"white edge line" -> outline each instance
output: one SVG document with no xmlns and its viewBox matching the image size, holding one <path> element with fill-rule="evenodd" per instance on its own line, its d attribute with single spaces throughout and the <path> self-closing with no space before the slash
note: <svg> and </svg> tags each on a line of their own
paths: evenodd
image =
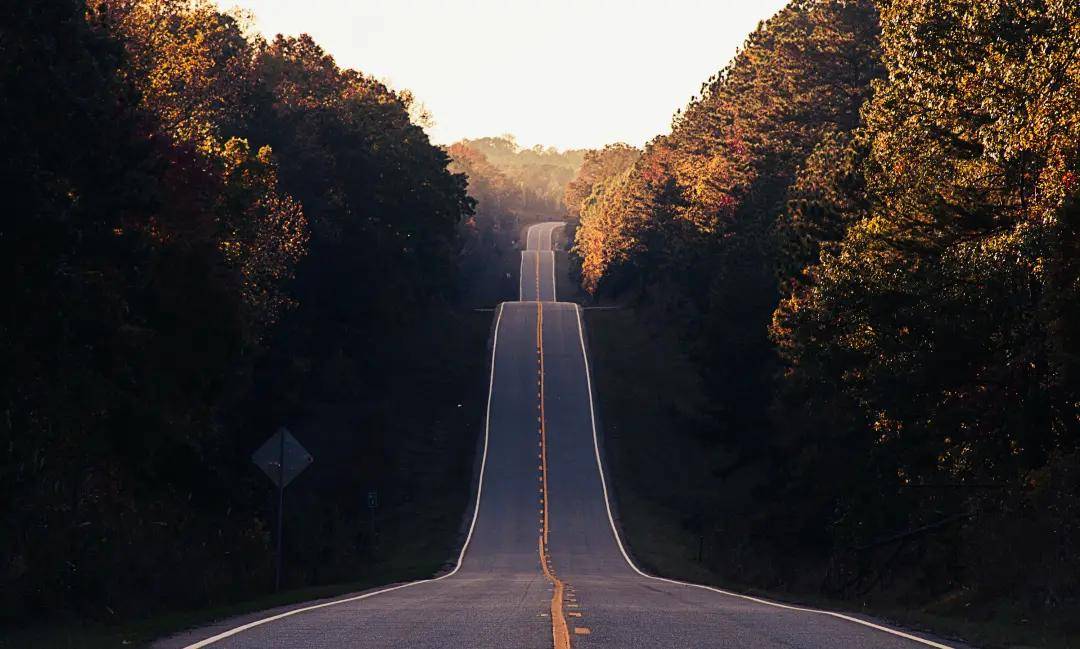
<svg viewBox="0 0 1080 649">
<path fill-rule="evenodd" d="M 851 622 L 938 649 L 955 649 L 954 647 L 929 640 L 898 630 L 879 625 L 862 619 L 836 612 L 788 605 L 759 598 L 728 591 L 709 586 L 649 575 L 637 567 L 625 550 L 612 514 L 599 446 L 596 426 L 590 368 L 584 344 L 584 338 L 580 306 L 575 304 L 578 324 L 579 337 L 585 368 L 589 401 L 589 406 L 595 453 L 608 519 L 620 552 L 630 568 L 643 577 L 672 584 L 708 590 L 716 593 L 782 609 L 830 616 Z"/>
<path fill-rule="evenodd" d="M 539 224 L 530 225 L 527 231 L 526 242 L 526 248 L 522 251 L 521 258 L 521 263 L 519 273 L 519 301 L 527 301 L 525 298 L 523 284 L 526 252 L 536 252 L 531 243 L 533 232 L 541 225 Z M 542 296 L 536 295 L 536 301 L 540 301 Z M 539 235 L 536 236 L 539 239 Z"/>
<path fill-rule="evenodd" d="M 557 289 L 555 267 L 556 262 L 555 258 L 555 254 L 552 249 L 551 253 L 551 268 L 552 290 L 552 301 L 557 303 Z"/>
<path fill-rule="evenodd" d="M 467 535 L 453 571 L 439 577 L 411 582 L 372 592 L 361 595 L 291 610 L 286 612 L 247 623 L 185 647 L 184 649 L 201 649 L 226 638 L 236 635 L 252 628 L 291 616 L 310 611 L 357 601 L 409 587 L 442 580 L 452 576 L 458 572 L 461 567 L 477 521 L 481 499 L 488 451 L 490 418 L 499 328 L 504 305 L 500 303 L 496 320 L 491 357 L 491 367 L 489 379 L 489 391 L 485 416 L 483 452 L 474 511 Z"/>
<path fill-rule="evenodd" d="M 519 275 L 519 301 L 524 301 L 524 287 L 523 289 L 524 271 L 525 264 L 524 262 L 525 256 L 524 250 L 520 256 Z"/>
</svg>

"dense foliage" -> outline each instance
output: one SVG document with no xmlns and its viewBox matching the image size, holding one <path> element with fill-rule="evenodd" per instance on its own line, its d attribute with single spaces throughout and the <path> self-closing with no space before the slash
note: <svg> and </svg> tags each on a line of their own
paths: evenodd
<svg viewBox="0 0 1080 649">
<path fill-rule="evenodd" d="M 290 424 L 313 449 L 322 467 L 307 500 L 316 503 L 293 529 L 318 530 L 312 538 L 293 538 L 293 584 L 357 578 L 373 544 L 360 503 L 362 489 L 399 482 L 400 462 L 427 462 L 409 436 L 418 432 L 435 453 L 461 422 L 437 419 L 460 403 L 460 388 L 417 409 L 415 392 L 401 389 L 420 361 L 393 362 L 410 340 L 453 337 L 454 323 L 438 326 L 430 316 L 454 297 L 460 221 L 472 212 L 463 177 L 448 172 L 448 157 L 409 119 L 409 98 L 360 73 L 341 69 L 307 36 L 265 42 L 209 2 L 176 0 L 47 0 L 7 4 L 0 12 L 0 140 L 5 194 L 11 199 L 0 233 L 6 300 L 0 323 L 3 411 L 0 421 L 0 599 L 8 622 L 75 610 L 82 617 L 120 619 L 168 604 L 202 604 L 226 595 L 262 590 L 271 582 L 269 485 L 246 458 L 280 424 Z M 442 464 L 459 473 L 469 471 L 449 458 Z M 415 414 L 386 423 L 398 409 Z"/>
<path fill-rule="evenodd" d="M 612 144 L 603 149 L 587 152 L 582 166 L 573 180 L 567 185 L 564 196 L 571 217 L 577 224 L 575 238 L 580 256 L 585 290 L 595 291 L 599 280 L 608 270 L 627 260 L 630 254 L 640 248 L 628 240 L 627 236 L 631 229 L 632 214 L 637 206 L 633 204 L 633 193 L 631 168 L 641 155 L 639 150 L 626 144 Z"/>
<path fill-rule="evenodd" d="M 866 596 L 887 587 L 914 600 L 1004 598 L 1051 611 L 1077 601 L 1080 569 L 1074 550 L 1080 530 L 1080 435 L 1080 267 L 1076 177 L 1080 131 L 1080 7 L 1067 1 L 796 0 L 757 30 L 734 59 L 674 121 L 671 133 L 654 139 L 627 172 L 617 168 L 593 181 L 576 239 L 585 287 L 602 296 L 629 294 L 663 326 L 678 332 L 698 367 L 709 398 L 709 438 L 717 444 L 709 479 L 726 495 L 695 528 L 718 529 L 716 568 L 730 578 L 775 586 L 822 586 L 833 595 Z"/>
<path fill-rule="evenodd" d="M 547 218 L 564 215 L 563 191 L 583 162 L 585 151 L 581 150 L 560 151 L 556 149 L 539 145 L 529 148 L 522 148 L 510 134 L 497 137 L 489 137 L 474 139 L 465 139 L 453 145 L 456 149 L 466 148 L 486 160 L 504 175 L 506 183 L 506 199 L 513 202 L 518 212 L 543 215 Z"/>
</svg>

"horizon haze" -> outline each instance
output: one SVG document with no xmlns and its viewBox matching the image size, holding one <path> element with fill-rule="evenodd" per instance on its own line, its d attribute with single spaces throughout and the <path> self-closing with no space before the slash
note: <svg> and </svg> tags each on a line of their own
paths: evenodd
<svg viewBox="0 0 1080 649">
<path fill-rule="evenodd" d="M 341 64 L 389 82 L 395 89 L 409 89 L 432 115 L 435 125 L 426 129 L 434 143 L 447 144 L 463 139 L 512 133 L 524 148 L 539 144 L 564 149 L 596 148 L 617 140 L 639 146 L 668 129 L 673 114 L 700 91 L 701 82 L 725 67 L 760 20 L 766 20 L 787 3 L 781 0 L 751 3 L 674 0 L 666 3 L 604 0 L 559 0 L 545 4 L 491 0 L 452 2 L 433 0 L 368 0 L 356 3 L 343 0 L 217 0 L 222 9 L 237 7 L 252 13 L 258 30 L 268 37 L 309 33 Z"/>
</svg>

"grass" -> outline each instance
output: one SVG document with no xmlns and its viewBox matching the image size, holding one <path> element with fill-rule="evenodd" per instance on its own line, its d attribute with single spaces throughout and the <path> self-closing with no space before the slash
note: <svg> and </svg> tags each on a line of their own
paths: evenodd
<svg viewBox="0 0 1080 649">
<path fill-rule="evenodd" d="M 0 640 L 0 649 L 101 649 L 121 647 L 145 647 L 155 640 L 185 630 L 246 614 L 308 601 L 335 597 L 401 581 L 409 581 L 430 576 L 439 566 L 432 566 L 431 573 L 409 575 L 390 566 L 383 577 L 373 576 L 365 581 L 295 589 L 240 602 L 194 610 L 166 614 L 122 625 L 110 625 L 54 624 L 47 627 L 37 627 L 8 632 Z"/>
<path fill-rule="evenodd" d="M 800 587 L 780 593 L 754 584 L 731 583 L 712 568 L 727 558 L 712 555 L 693 526 L 693 510 L 717 507 L 730 492 L 749 493 L 747 489 L 730 489 L 711 474 L 720 450 L 708 443 L 708 405 L 694 367 L 674 338 L 650 329 L 634 309 L 586 311 L 593 372 L 603 426 L 605 452 L 623 535 L 637 563 L 650 573 L 804 605 L 869 614 L 905 627 L 929 631 L 943 638 L 962 638 L 976 646 L 1000 648 L 1042 647 L 1064 649 L 1080 647 L 1080 629 L 1062 615 L 1054 619 L 1033 619 L 1009 603 L 978 601 L 957 593 L 915 608 L 889 602 L 885 596 L 867 606 L 824 598 L 814 588 Z"/>
</svg>

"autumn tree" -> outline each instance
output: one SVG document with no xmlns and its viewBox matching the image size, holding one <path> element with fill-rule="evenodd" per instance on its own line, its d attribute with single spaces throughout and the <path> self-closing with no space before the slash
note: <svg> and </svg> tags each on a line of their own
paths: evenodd
<svg viewBox="0 0 1080 649">
<path fill-rule="evenodd" d="M 499 244 L 500 235 L 507 233 L 512 237 L 520 219 L 518 193 L 509 178 L 480 152 L 462 143 L 455 143 L 446 149 L 451 160 L 450 171 L 464 175 L 467 180 L 469 196 L 476 201 L 476 212 L 474 216 L 462 224 L 464 243 L 467 255 L 477 253 L 481 250 L 491 250 Z"/>
<path fill-rule="evenodd" d="M 146 110 L 128 73 L 125 47 L 112 30 L 106 9 L 55 0 L 6 8 L 3 70 L 5 178 L 15 183 L 12 206 L 21 216 L 4 221 L 2 241 L 9 264 L 7 307 L 2 322 L 6 372 L 2 470 L 3 554 L 11 559 L 2 576 L 6 620 L 28 621 L 61 610 L 92 618 L 129 615 L 157 604 L 145 595 L 148 581 L 169 581 L 197 566 L 220 576 L 205 583 L 215 589 L 235 569 L 250 570 L 252 566 L 222 562 L 213 543 L 184 545 L 179 538 L 203 538 L 250 550 L 259 528 L 251 517 L 221 518 L 228 504 L 212 505 L 211 493 L 234 486 L 224 471 L 199 468 L 222 447 L 223 432 L 214 415 L 249 343 L 242 299 L 243 274 L 225 259 L 213 202 L 221 182 L 197 157 L 173 142 L 156 116 Z M 183 600 L 191 590 L 179 585 L 168 597 Z"/>
<path fill-rule="evenodd" d="M 718 455 L 711 478 L 722 498 L 725 555 L 740 559 L 716 565 L 725 576 L 750 582 L 824 588 L 830 594 L 866 598 L 886 587 L 911 601 L 928 602 L 945 594 L 971 604 L 1011 600 L 1056 616 L 1075 609 L 1078 564 L 1070 551 L 1080 529 L 1077 490 L 1077 215 L 1080 13 L 1074 3 L 1046 0 L 974 3 L 891 0 L 876 3 L 821 0 L 792 3 L 758 29 L 734 59 L 623 175 L 592 185 L 582 204 L 577 243 L 586 287 L 603 297 L 630 285 L 651 324 L 677 332 L 709 389 Z"/>
<path fill-rule="evenodd" d="M 1047 269 L 1072 267 L 1070 247 L 1076 155 L 1077 9 L 1067 3 L 943 4 L 908 2 L 887 4 L 882 13 L 884 60 L 891 74 L 864 109 L 867 123 L 855 156 L 863 162 L 832 178 L 824 206 L 846 229 L 804 272 L 808 279 L 778 309 L 774 335 L 786 358 L 790 384 L 809 386 L 802 398 L 844 403 L 846 426 L 821 421 L 847 444 L 873 457 L 879 492 L 841 527 L 860 540 L 891 529 L 934 524 L 951 516 L 969 521 L 953 531 L 965 536 L 966 565 L 986 565 L 1000 560 L 999 545 L 1015 524 L 1058 530 L 1032 540 L 1039 548 L 1055 547 L 1076 523 L 1074 509 L 1056 504 L 1052 514 L 1036 514 L 1035 502 L 1067 500 L 1057 476 L 1071 470 L 1077 438 L 1073 355 L 1060 346 L 1062 326 L 1075 315 L 1061 308 L 1077 291 Z M 997 563 L 995 579 L 1021 580 L 1022 562 Z M 846 484 L 851 503 L 867 491 L 857 480 Z M 869 507 L 881 511 L 885 503 L 892 517 L 870 523 Z M 913 493 L 911 486 L 950 484 L 953 489 Z M 1059 577 L 1044 576 L 1039 588 L 1060 589 Z M 1075 574 L 1075 564 L 1061 563 L 1058 576 Z M 989 492 L 963 488 L 975 483 L 995 485 Z M 980 569 L 952 578 L 973 579 Z"/>
<path fill-rule="evenodd" d="M 0 577 L 1 624 L 26 625 L 73 614 L 79 620 L 125 621 L 160 610 L 202 606 L 263 591 L 272 571 L 266 488 L 246 460 L 268 433 L 284 423 L 304 425 L 324 412 L 349 412 L 362 431 L 323 442 L 325 478 L 307 493 L 316 503 L 297 530 L 336 526 L 336 537 L 294 540 L 292 584 L 357 578 L 366 521 L 349 528 L 339 494 L 358 491 L 355 464 L 334 473 L 333 457 L 379 457 L 366 474 L 397 486 L 396 470 L 417 462 L 418 437 L 435 452 L 472 446 L 466 437 L 457 447 L 430 437 L 461 399 L 451 388 L 419 408 L 392 383 L 429 381 L 427 368 L 401 363 L 404 347 L 462 335 L 448 311 L 456 290 L 459 221 L 472 213 L 463 178 L 447 171 L 448 158 L 412 120 L 411 96 L 337 64 L 307 36 L 266 42 L 210 2 L 179 0 L 44 0 L 0 9 L 4 45 L 0 50 L 0 144 L 12 215 L 0 227 L 7 294 L 1 322 L 5 418 L 0 418 L 0 552 L 6 557 Z M 425 471 L 433 490 L 450 491 L 460 458 Z M 424 412 L 391 429 L 392 412 Z"/>
<path fill-rule="evenodd" d="M 671 132 L 654 139 L 624 176 L 595 187 L 582 205 L 576 248 L 581 258 L 584 284 L 602 299 L 617 291 L 640 308 L 654 325 L 675 332 L 695 361 L 709 395 L 710 447 L 716 455 L 712 481 L 727 494 L 725 509 L 708 513 L 730 529 L 723 542 L 730 553 L 745 553 L 745 539 L 754 539 L 755 559 L 722 567 L 728 578 L 774 582 L 791 578 L 786 566 L 807 553 L 821 552 L 824 533 L 802 536 L 816 521 L 829 520 L 828 499 L 809 496 L 828 491 L 827 480 L 818 493 L 800 482 L 799 506 L 793 508 L 783 478 L 790 465 L 809 457 L 797 443 L 787 446 L 787 424 L 777 420 L 776 375 L 780 367 L 769 328 L 782 293 L 804 281 L 802 268 L 843 236 L 844 228 L 864 206 L 832 186 L 856 172 L 864 151 L 854 134 L 861 124 L 861 108 L 872 92 L 872 82 L 881 76 L 878 11 L 873 2 L 795 1 L 759 27 L 729 65 L 702 86 L 701 94 L 674 117 Z"/>
<path fill-rule="evenodd" d="M 453 145 L 462 154 L 467 147 L 473 154 L 481 156 L 505 179 L 506 194 L 503 203 L 507 209 L 522 217 L 530 220 L 560 218 L 567 212 L 563 202 L 564 189 L 582 163 L 584 151 L 578 150 L 559 151 L 553 148 L 538 145 L 531 148 L 522 148 L 510 134 L 502 136 L 463 140 Z"/>
<path fill-rule="evenodd" d="M 619 143 L 607 145 L 602 149 L 586 151 L 582 165 L 573 180 L 566 187 L 563 199 L 572 218 L 579 218 L 582 203 L 592 192 L 595 186 L 627 170 L 640 156 L 640 150 L 627 144 Z"/>
<path fill-rule="evenodd" d="M 242 294 L 247 305 L 250 335 L 257 339 L 279 316 L 290 300 L 280 288 L 290 277 L 306 246 L 307 224 L 301 205 L 278 188 L 273 150 L 264 144 L 255 148 L 240 136 L 251 118 L 256 79 L 254 59 L 258 44 L 247 41 L 236 18 L 220 12 L 209 0 L 103 0 L 97 12 L 101 24 L 118 35 L 127 53 L 124 75 L 139 94 L 142 106 L 153 116 L 177 146 L 188 149 L 217 179 L 219 196 L 210 207 L 221 229 L 215 234 L 226 260 L 243 274 Z M 184 228 L 184 224 L 159 223 L 159 227 Z"/>
<path fill-rule="evenodd" d="M 754 32 L 729 66 L 702 86 L 702 94 L 675 118 L 671 132 L 650 143 L 624 183 L 629 200 L 615 200 L 617 204 L 633 205 L 632 216 L 606 215 L 612 223 L 633 223 L 626 235 L 600 237 L 583 226 L 579 233 L 579 248 L 598 258 L 619 261 L 603 272 L 645 278 L 642 289 L 694 343 L 734 429 L 755 430 L 766 425 L 774 361 L 766 330 L 779 295 L 775 270 L 780 254 L 775 231 L 799 166 L 823 140 L 857 127 L 860 107 L 870 93 L 870 81 L 879 75 L 876 8 L 868 2 L 793 2 Z M 604 291 L 604 276 L 585 277 L 586 282 Z M 619 247 L 608 250 L 597 248 L 599 239 Z"/>
</svg>

